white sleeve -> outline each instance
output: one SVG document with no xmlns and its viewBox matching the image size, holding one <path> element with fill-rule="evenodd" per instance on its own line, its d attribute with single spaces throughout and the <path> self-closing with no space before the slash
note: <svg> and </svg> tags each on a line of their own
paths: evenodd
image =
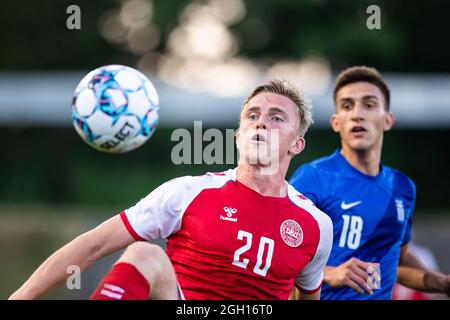
<svg viewBox="0 0 450 320">
<path fill-rule="evenodd" d="M 330 218 L 322 212 L 321 218 L 319 220 L 320 238 L 316 253 L 314 257 L 302 271 L 298 275 L 296 279 L 296 284 L 302 292 L 310 294 L 317 292 L 321 287 L 324 275 L 324 268 L 328 260 L 331 251 L 333 240 L 333 226 Z"/>
<path fill-rule="evenodd" d="M 180 229 L 182 217 L 186 209 L 195 197 L 200 191 L 193 182 L 194 178 L 190 176 L 183 177 L 171 180 L 161 185 L 144 198 L 139 201 L 136 205 L 122 212 L 121 216 L 124 223 L 131 235 L 138 240 L 147 240 L 149 241 L 162 238 L 166 238 Z"/>
</svg>

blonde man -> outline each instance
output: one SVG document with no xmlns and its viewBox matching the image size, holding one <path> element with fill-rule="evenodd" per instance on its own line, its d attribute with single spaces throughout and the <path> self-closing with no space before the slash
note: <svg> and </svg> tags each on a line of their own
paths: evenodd
<svg viewBox="0 0 450 320">
<path fill-rule="evenodd" d="M 67 265 L 77 265 L 84 269 L 99 258 L 125 247 L 126 251 L 101 282 L 91 299 L 287 299 L 294 285 L 301 289 L 303 299 L 319 299 L 324 267 L 332 246 L 332 225 L 330 219 L 286 182 L 285 177 L 291 158 L 302 151 L 305 145 L 304 134 L 312 122 L 309 104 L 295 88 L 285 81 L 273 80 L 255 89 L 250 95 L 242 108 L 236 141 L 240 156 L 237 168 L 219 173 L 208 173 L 202 176 L 186 176 L 166 182 L 136 204 L 93 230 L 80 236 L 48 258 L 12 297 L 16 299 L 30 299 L 37 298 L 65 279 Z M 147 242 L 158 238 L 168 238 L 167 251 Z"/>
</svg>

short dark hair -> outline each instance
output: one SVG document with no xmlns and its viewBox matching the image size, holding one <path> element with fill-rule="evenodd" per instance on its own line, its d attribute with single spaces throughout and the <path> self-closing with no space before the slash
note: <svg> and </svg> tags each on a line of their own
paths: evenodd
<svg viewBox="0 0 450 320">
<path fill-rule="evenodd" d="M 363 66 L 355 66 L 346 69 L 339 74 L 336 80 L 334 89 L 333 94 L 333 98 L 335 102 L 338 91 L 343 87 L 349 84 L 359 82 L 367 82 L 376 86 L 379 88 L 385 98 L 386 108 L 389 112 L 390 106 L 390 91 L 386 83 L 380 74 L 375 68 Z"/>
</svg>

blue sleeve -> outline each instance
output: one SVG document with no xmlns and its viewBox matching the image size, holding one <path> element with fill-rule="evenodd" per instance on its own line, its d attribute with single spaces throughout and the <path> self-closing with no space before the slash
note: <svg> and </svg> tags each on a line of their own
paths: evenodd
<svg viewBox="0 0 450 320">
<path fill-rule="evenodd" d="M 316 168 L 309 164 L 305 164 L 298 168 L 294 173 L 289 181 L 290 184 L 298 191 L 308 198 L 317 206 L 320 201 L 322 193 L 321 192 L 319 176 Z"/>
<path fill-rule="evenodd" d="M 408 213 L 407 223 L 405 231 L 403 237 L 401 245 L 405 245 L 411 241 L 412 236 L 411 232 L 412 228 L 412 222 L 413 214 L 415 209 L 416 195 L 416 188 L 414 183 L 412 180 L 408 179 L 411 189 L 411 208 Z"/>
</svg>

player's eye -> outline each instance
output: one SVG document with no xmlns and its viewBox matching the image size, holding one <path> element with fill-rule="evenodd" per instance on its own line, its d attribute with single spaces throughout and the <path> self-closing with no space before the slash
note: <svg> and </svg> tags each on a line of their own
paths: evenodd
<svg viewBox="0 0 450 320">
<path fill-rule="evenodd" d="M 350 110 L 352 106 L 351 105 L 350 103 L 345 103 L 341 105 L 342 109 L 346 110 Z"/>
<path fill-rule="evenodd" d="M 248 115 L 248 119 L 251 120 L 256 120 L 257 118 L 256 114 L 252 113 Z"/>
<path fill-rule="evenodd" d="M 370 109 L 374 107 L 374 104 L 372 103 L 368 103 L 367 102 L 366 107 Z"/>
<path fill-rule="evenodd" d="M 273 120 L 277 122 L 283 122 L 284 121 L 281 117 L 275 116 L 271 118 L 273 119 L 271 120 Z"/>
</svg>

